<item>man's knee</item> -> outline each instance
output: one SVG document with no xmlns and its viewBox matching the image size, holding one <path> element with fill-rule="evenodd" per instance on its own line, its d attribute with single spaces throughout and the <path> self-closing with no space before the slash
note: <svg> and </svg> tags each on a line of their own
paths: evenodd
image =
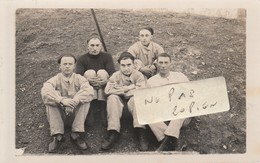
<svg viewBox="0 0 260 163">
<path fill-rule="evenodd" d="M 98 76 L 102 78 L 103 79 L 108 79 L 109 76 L 106 70 L 102 69 L 100 69 L 99 71 L 98 69 L 97 76 Z"/>
<path fill-rule="evenodd" d="M 113 95 L 109 95 L 107 98 L 107 102 L 118 101 L 120 101 L 120 97 L 117 95 L 111 94 Z"/>
<path fill-rule="evenodd" d="M 95 70 L 90 69 L 92 70 L 87 70 L 84 74 L 84 76 L 86 79 L 94 77 L 96 77 L 97 74 L 96 74 Z"/>
</svg>

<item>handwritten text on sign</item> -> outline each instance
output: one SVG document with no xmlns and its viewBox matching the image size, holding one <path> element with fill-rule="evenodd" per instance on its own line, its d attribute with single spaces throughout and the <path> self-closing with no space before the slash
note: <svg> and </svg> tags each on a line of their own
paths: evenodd
<svg viewBox="0 0 260 163">
<path fill-rule="evenodd" d="M 135 103 L 138 121 L 141 124 L 147 124 L 176 119 L 186 118 L 190 117 L 221 112 L 227 111 L 230 109 L 225 79 L 222 77 L 216 77 L 218 78 L 213 78 L 196 81 L 189 82 L 185 83 L 174 84 L 151 88 L 136 90 L 134 96 Z"/>
</svg>

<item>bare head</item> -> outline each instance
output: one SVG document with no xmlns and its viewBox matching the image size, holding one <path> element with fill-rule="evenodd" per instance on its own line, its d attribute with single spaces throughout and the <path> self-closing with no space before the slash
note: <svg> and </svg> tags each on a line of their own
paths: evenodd
<svg viewBox="0 0 260 163">
<path fill-rule="evenodd" d="M 97 55 L 101 52 L 102 46 L 102 44 L 99 38 L 95 37 L 91 38 L 91 39 L 87 41 L 87 49 L 89 53 L 89 54 L 93 55 Z"/>
<path fill-rule="evenodd" d="M 59 69 L 64 76 L 69 77 L 71 76 L 75 69 L 75 67 L 76 59 L 74 55 L 69 54 L 65 54 L 65 55 L 60 56 L 58 60 L 59 66 L 60 64 Z"/>
<path fill-rule="evenodd" d="M 157 66 L 159 73 L 162 77 L 167 77 L 169 75 L 171 66 L 172 66 L 171 57 L 169 54 L 165 53 L 162 53 L 158 55 L 157 60 Z"/>
<path fill-rule="evenodd" d="M 147 46 L 149 46 L 151 40 L 152 40 L 154 32 L 152 28 L 150 27 L 145 27 L 147 28 L 142 28 L 139 32 L 139 40 L 141 41 L 142 45 Z"/>
</svg>

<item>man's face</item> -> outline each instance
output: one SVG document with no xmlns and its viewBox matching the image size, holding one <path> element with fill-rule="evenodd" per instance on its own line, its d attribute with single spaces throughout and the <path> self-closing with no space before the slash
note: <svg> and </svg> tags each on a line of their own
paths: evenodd
<svg viewBox="0 0 260 163">
<path fill-rule="evenodd" d="M 139 34 L 139 40 L 141 41 L 142 45 L 147 46 L 148 46 L 150 42 L 152 39 L 153 35 L 151 35 L 150 31 L 149 31 L 145 29 L 144 29 L 140 31 Z"/>
<path fill-rule="evenodd" d="M 171 61 L 169 57 L 158 57 L 157 62 L 157 63 L 159 74 L 163 75 L 167 75 L 170 71 L 171 63 Z"/>
<path fill-rule="evenodd" d="M 94 55 L 98 55 L 100 52 L 102 48 L 102 45 L 100 40 L 95 38 L 94 38 L 92 39 L 88 42 L 88 43 L 87 47 L 89 52 L 89 54 Z"/>
<path fill-rule="evenodd" d="M 68 77 L 74 72 L 75 66 L 75 61 L 73 57 L 63 57 L 61 60 L 60 64 L 60 68 L 59 68 L 61 72 L 64 76 Z"/>
<path fill-rule="evenodd" d="M 120 62 L 120 70 L 123 74 L 127 76 L 131 75 L 134 69 L 134 65 L 132 60 L 128 58 L 126 59 L 122 59 Z"/>
</svg>

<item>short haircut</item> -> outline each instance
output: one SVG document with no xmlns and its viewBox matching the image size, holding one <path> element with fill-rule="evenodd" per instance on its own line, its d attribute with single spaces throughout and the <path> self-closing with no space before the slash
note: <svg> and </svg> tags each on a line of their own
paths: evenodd
<svg viewBox="0 0 260 163">
<path fill-rule="evenodd" d="M 152 36 L 154 33 L 154 32 L 153 28 L 149 27 L 146 27 L 142 28 L 139 32 L 139 34 L 141 30 L 148 30 L 151 34 Z"/>
<path fill-rule="evenodd" d="M 75 56 L 71 54 L 64 54 L 60 56 L 57 61 L 58 61 L 59 65 L 61 63 L 61 59 L 64 57 L 72 57 L 73 58 L 75 62 L 74 63 L 76 63 L 76 61 L 77 61 Z"/>
<path fill-rule="evenodd" d="M 161 53 L 157 56 L 157 60 L 158 62 L 158 58 L 161 57 L 168 57 L 170 60 L 171 62 L 171 55 L 170 55 L 167 53 Z"/>
<path fill-rule="evenodd" d="M 131 53 L 127 52 L 122 52 L 117 61 L 118 61 L 119 64 L 121 60 L 130 59 L 131 59 L 133 62 L 135 58 Z"/>
<path fill-rule="evenodd" d="M 87 45 L 89 42 L 89 41 L 93 39 L 98 39 L 101 43 L 101 39 L 100 39 L 98 34 L 94 33 L 92 35 L 91 33 L 90 39 L 87 40 Z"/>
</svg>

